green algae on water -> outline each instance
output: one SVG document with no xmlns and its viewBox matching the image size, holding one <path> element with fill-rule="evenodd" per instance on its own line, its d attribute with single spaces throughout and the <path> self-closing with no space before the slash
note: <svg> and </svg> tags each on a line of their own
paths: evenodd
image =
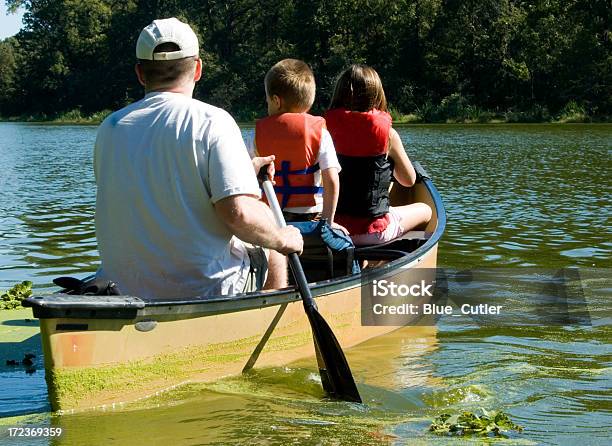
<svg viewBox="0 0 612 446">
<path fill-rule="evenodd" d="M 0 310 L 6 310 L 17 309 L 22 308 L 22 303 L 23 299 L 31 296 L 32 292 L 32 281 L 24 281 L 17 284 L 0 296 Z"/>
<path fill-rule="evenodd" d="M 208 372 L 221 364 L 238 363 L 250 352 L 249 348 L 257 342 L 259 337 L 255 336 L 230 342 L 200 346 L 191 346 L 176 352 L 157 355 L 149 359 L 136 360 L 120 364 L 75 368 L 59 368 L 48 370 L 46 376 L 50 391 L 50 397 L 60 409 L 77 408 L 81 401 L 120 393 L 142 389 L 145 382 L 151 385 L 155 383 L 160 384 L 160 389 L 167 387 L 164 383 L 184 384 L 194 376 Z M 265 348 L 277 351 L 291 350 L 309 341 L 309 333 L 305 331 L 271 339 Z"/>
<path fill-rule="evenodd" d="M 506 432 L 512 430 L 521 432 L 523 428 L 512 422 L 507 414 L 502 411 L 488 411 L 482 408 L 482 415 L 478 415 L 472 412 L 465 411 L 460 414 L 456 414 L 452 415 L 447 413 L 442 414 L 435 419 L 430 426 L 429 430 L 437 434 L 443 435 L 464 436 L 472 435 L 489 436 L 501 436 Z"/>
</svg>

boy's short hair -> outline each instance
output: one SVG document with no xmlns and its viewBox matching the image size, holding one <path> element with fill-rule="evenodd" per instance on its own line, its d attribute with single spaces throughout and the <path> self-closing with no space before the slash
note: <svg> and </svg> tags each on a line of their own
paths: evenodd
<svg viewBox="0 0 612 446">
<path fill-rule="evenodd" d="M 178 59 L 170 60 L 151 60 L 139 59 L 138 62 L 142 69 L 143 76 L 146 83 L 149 88 L 168 88 L 180 83 L 186 78 L 193 75 L 195 68 L 195 62 L 198 57 L 195 56 Z M 152 53 L 160 53 L 177 51 L 179 48 L 177 44 L 170 42 L 159 44 Z"/>
<path fill-rule="evenodd" d="M 273 66 L 267 73 L 264 81 L 266 90 L 266 94 L 270 97 L 276 95 L 283 99 L 286 107 L 309 110 L 314 102 L 316 88 L 314 76 L 313 72 L 305 62 L 295 59 L 284 59 Z"/>
</svg>

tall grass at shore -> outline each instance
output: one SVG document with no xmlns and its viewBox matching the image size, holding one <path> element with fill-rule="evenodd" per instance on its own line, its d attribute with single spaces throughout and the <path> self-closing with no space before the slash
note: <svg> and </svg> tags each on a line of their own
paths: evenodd
<svg viewBox="0 0 612 446">
<path fill-rule="evenodd" d="M 437 104 L 428 102 L 410 113 L 404 113 L 391 105 L 389 112 L 395 124 L 428 124 L 432 123 L 461 124 L 467 124 L 478 123 L 483 124 L 506 123 L 575 123 L 598 122 L 610 122 L 610 117 L 592 117 L 588 112 L 585 106 L 574 101 L 569 101 L 557 114 L 553 114 L 545 107 L 537 104 L 527 110 L 487 110 L 471 104 L 465 97 L 457 92 L 446 97 Z M 103 110 L 89 114 L 85 114 L 78 108 L 69 111 L 52 114 L 41 114 L 2 118 L 0 120 L 19 122 L 41 122 L 63 124 L 99 124 L 113 111 Z M 256 111 L 243 112 L 237 116 L 238 121 L 245 124 L 254 122 L 258 115 Z"/>
<path fill-rule="evenodd" d="M 112 110 L 103 110 L 87 114 L 83 113 L 80 109 L 73 109 L 73 110 L 51 114 L 40 113 L 38 114 L 17 116 L 5 117 L 0 118 L 1 121 L 20 122 L 38 122 L 64 124 L 100 124 L 108 115 L 112 113 Z"/>
<path fill-rule="evenodd" d="M 410 114 L 403 114 L 392 108 L 390 112 L 394 122 L 403 123 L 461 123 L 465 124 L 476 123 L 581 123 L 590 122 L 594 120 L 588 113 L 584 105 L 571 101 L 554 116 L 547 108 L 537 104 L 526 110 L 487 110 L 469 103 L 467 99 L 457 92 L 446 97 L 438 105 L 428 102 Z M 601 117 L 596 121 L 609 122 L 609 117 Z"/>
</svg>

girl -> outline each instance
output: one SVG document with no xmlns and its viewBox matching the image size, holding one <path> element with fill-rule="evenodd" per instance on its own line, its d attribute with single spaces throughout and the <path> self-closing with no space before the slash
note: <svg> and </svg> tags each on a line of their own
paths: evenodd
<svg viewBox="0 0 612 446">
<path fill-rule="evenodd" d="M 337 208 L 336 221 L 347 228 L 355 245 L 370 245 L 386 243 L 401 236 L 406 232 L 429 221 L 432 214 L 430 207 L 423 202 L 397 207 L 389 207 L 389 186 L 393 176 L 403 186 L 410 187 L 416 182 L 416 173 L 408 157 L 398 134 L 391 126 L 392 119 L 387 110 L 387 103 L 380 78 L 373 68 L 363 65 L 352 65 L 342 73 L 337 82 L 330 108 L 325 114 L 326 123 L 333 140 L 342 170 L 340 174 L 340 193 Z"/>
</svg>

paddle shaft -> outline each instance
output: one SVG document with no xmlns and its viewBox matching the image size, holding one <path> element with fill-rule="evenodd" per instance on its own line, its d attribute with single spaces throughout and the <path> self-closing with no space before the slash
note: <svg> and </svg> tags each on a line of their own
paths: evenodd
<svg viewBox="0 0 612 446">
<path fill-rule="evenodd" d="M 305 306 L 317 309 L 316 303 L 312 297 L 305 274 L 297 253 L 289 253 L 288 258 L 290 263 L 290 267 L 297 285 L 298 290 L 302 297 Z M 263 182 L 263 186 L 265 194 L 268 199 L 272 212 L 277 223 L 281 228 L 287 226 L 277 199 L 270 200 L 270 197 L 276 197 L 272 183 L 268 180 Z"/>
<path fill-rule="evenodd" d="M 307 280 L 297 253 L 292 253 L 288 255 L 290 267 L 303 302 L 304 309 L 312 329 L 315 350 L 323 387 L 330 396 L 347 401 L 362 402 L 348 363 L 340 345 L 329 325 L 318 311 L 317 306 L 310 291 Z M 263 189 L 270 205 L 275 219 L 280 227 L 287 226 L 271 182 L 267 178 L 263 183 Z"/>
</svg>

